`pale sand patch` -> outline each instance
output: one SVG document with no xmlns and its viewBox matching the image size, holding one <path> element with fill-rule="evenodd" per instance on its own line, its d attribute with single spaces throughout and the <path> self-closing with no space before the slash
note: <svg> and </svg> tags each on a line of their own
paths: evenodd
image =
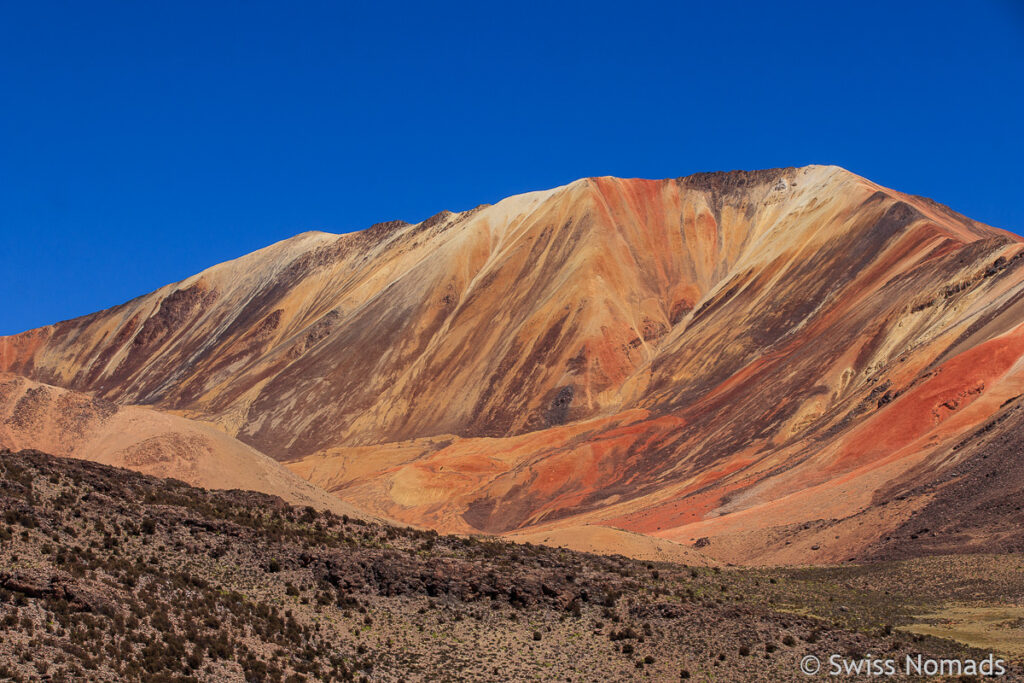
<svg viewBox="0 0 1024 683">
<path fill-rule="evenodd" d="M 979 649 L 1016 656 L 1024 655 L 1024 607 L 1014 606 L 997 606 L 995 607 L 950 607 L 933 613 L 917 616 L 923 622 L 901 627 L 898 629 L 911 633 L 927 635 L 954 640 Z"/>
<path fill-rule="evenodd" d="M 264 454 L 210 425 L 142 406 L 121 406 L 95 400 L 89 395 L 35 382 L 12 374 L 0 373 L 0 447 L 12 450 L 34 449 L 58 456 L 87 460 L 165 478 L 174 478 L 191 485 L 209 489 L 244 489 L 275 495 L 294 505 L 307 506 L 360 518 L 376 519 L 301 478 Z"/>
<path fill-rule="evenodd" d="M 562 547 L 572 550 L 605 555 L 617 554 L 645 561 L 671 562 L 699 566 L 716 566 L 718 562 L 693 549 L 665 539 L 660 539 L 615 528 L 597 525 L 578 526 L 537 531 L 528 531 L 505 534 L 502 538 L 520 543 L 531 543 L 554 547 Z"/>
</svg>

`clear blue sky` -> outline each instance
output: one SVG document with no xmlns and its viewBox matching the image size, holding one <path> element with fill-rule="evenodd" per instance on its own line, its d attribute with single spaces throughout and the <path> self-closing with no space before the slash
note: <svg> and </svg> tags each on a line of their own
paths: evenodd
<svg viewBox="0 0 1024 683">
<path fill-rule="evenodd" d="M 442 209 L 458 210 L 593 175 L 672 177 L 704 171 L 835 163 L 890 187 L 932 197 L 978 220 L 1024 232 L 1024 0 L 805 2 L 550 2 L 532 3 L 232 2 L 0 2 L 0 335 L 105 308 L 306 229 L 346 232 L 386 219 L 420 220 Z"/>
</svg>

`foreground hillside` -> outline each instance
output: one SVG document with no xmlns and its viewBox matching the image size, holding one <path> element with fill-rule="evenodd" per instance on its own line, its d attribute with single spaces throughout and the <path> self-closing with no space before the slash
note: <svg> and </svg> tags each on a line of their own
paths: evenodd
<svg viewBox="0 0 1024 683">
<path fill-rule="evenodd" d="M 657 564 L 385 526 L 289 506 L 274 497 L 242 491 L 212 492 L 88 462 L 0 451 L 0 679 L 202 681 L 409 680 L 806 680 L 796 667 L 805 654 L 971 656 L 963 645 L 898 630 L 913 621 L 911 610 L 892 595 L 908 594 L 922 607 L 940 608 L 944 597 L 975 605 L 1024 589 L 1020 556 L 983 559 L 969 587 L 950 578 L 948 567 L 924 564 L 821 570 L 738 571 Z M 1019 679 L 1024 670 L 1011 663 L 1009 679 Z"/>
<path fill-rule="evenodd" d="M 993 552 L 1021 547 L 1019 512 L 1009 503 L 1024 492 L 1011 447 L 994 459 L 983 442 L 1015 434 L 1024 386 L 1024 243 L 1015 235 L 977 223 L 929 200 L 887 189 L 836 167 L 811 168 L 704 174 L 669 180 L 590 178 L 460 213 L 443 212 L 419 224 L 383 223 L 352 234 L 305 233 L 102 312 L 0 339 L 0 370 L 124 405 L 145 404 L 213 425 L 358 508 L 409 524 L 450 532 L 506 534 L 522 538 L 587 538 L 581 547 L 613 549 L 602 526 L 692 547 L 719 561 L 754 564 L 829 562 L 965 547 Z M 928 543 L 882 548 L 886 538 L 906 539 L 924 527 L 940 535 Z M 1010 471 L 994 493 L 987 489 L 991 470 Z M 962 526 L 947 511 L 969 509 Z"/>
</svg>

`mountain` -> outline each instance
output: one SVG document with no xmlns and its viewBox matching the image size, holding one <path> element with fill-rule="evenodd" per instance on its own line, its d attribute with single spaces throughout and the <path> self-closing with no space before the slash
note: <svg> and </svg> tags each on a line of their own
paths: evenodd
<svg viewBox="0 0 1024 683">
<path fill-rule="evenodd" d="M 1024 488 L 1014 430 L 1019 421 L 1024 345 L 1021 237 L 970 220 L 933 201 L 889 190 L 834 166 L 700 174 L 672 180 L 590 178 L 460 213 L 443 212 L 416 225 L 390 221 L 351 234 L 304 233 L 103 312 L 0 339 L 0 369 L 121 405 L 142 404 L 210 423 L 356 506 L 395 520 L 455 532 L 566 537 L 566 531 L 608 527 L 692 546 L 721 561 L 752 563 L 826 562 L 890 554 L 896 541 L 964 550 L 1024 548 L 1017 499 Z M 988 462 L 1006 474 L 994 489 Z M 995 463 L 987 443 L 1005 439 Z"/>
</svg>

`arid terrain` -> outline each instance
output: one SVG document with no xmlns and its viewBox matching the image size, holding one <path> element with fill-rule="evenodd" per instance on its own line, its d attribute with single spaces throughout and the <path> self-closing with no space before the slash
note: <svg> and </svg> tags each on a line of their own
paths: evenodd
<svg viewBox="0 0 1024 683">
<path fill-rule="evenodd" d="M 923 634 L 949 601 L 978 613 L 1006 595 L 1024 592 L 1022 558 L 978 556 L 825 569 L 723 569 L 648 562 L 383 525 L 287 505 L 280 498 L 244 491 L 213 492 L 81 460 L 56 458 L 30 451 L 0 454 L 0 680 L 282 681 L 329 680 L 434 681 L 493 680 L 627 681 L 634 680 L 808 680 L 797 668 L 803 656 L 981 658 L 989 652 Z M 1023 622 L 1016 614 L 986 615 L 996 634 L 1020 634 Z M 1007 680 L 1024 680 L 1020 656 L 1007 658 Z"/>
<path fill-rule="evenodd" d="M 803 659 L 1006 658 L 1007 681 L 1024 677 L 1024 238 L 968 219 L 930 200 L 890 190 L 836 167 L 815 166 L 656 180 L 593 178 L 410 224 L 395 220 L 349 234 L 304 233 L 112 308 L 0 340 L 0 679 L 193 681 L 804 680 Z"/>
<path fill-rule="evenodd" d="M 217 453 L 263 455 L 367 515 L 445 532 L 494 534 L 609 552 L 624 544 L 637 557 L 684 556 L 696 549 L 711 562 L 771 565 L 821 563 L 963 551 L 1020 551 L 1024 545 L 1019 502 L 1024 484 L 1018 443 L 1024 387 L 1024 243 L 1016 235 L 972 221 L 930 200 L 887 189 L 836 167 L 700 174 L 672 180 L 593 178 L 458 213 L 442 212 L 421 223 L 385 222 L 351 234 L 304 233 L 105 311 L 0 339 L 0 371 L 152 416 L 180 418 L 172 430 L 182 443 L 202 439 Z M 29 426 L 0 432 L 0 444 L 102 459 L 93 442 L 61 449 L 75 438 Z M 160 451 L 162 435 L 140 417 L 138 434 L 118 428 L 123 448 Z M 214 486 L 182 455 L 147 471 Z"/>
<path fill-rule="evenodd" d="M 219 489 L 237 488 L 274 494 L 296 505 L 310 505 L 337 513 L 366 517 L 344 502 L 299 478 L 276 462 L 212 426 L 141 406 L 122 406 L 81 393 L 39 384 L 18 376 L 0 373 L 0 443 L 8 449 L 37 448 L 55 455 L 73 457 L 131 469 L 156 476 L 171 477 L 196 486 Z"/>
</svg>

